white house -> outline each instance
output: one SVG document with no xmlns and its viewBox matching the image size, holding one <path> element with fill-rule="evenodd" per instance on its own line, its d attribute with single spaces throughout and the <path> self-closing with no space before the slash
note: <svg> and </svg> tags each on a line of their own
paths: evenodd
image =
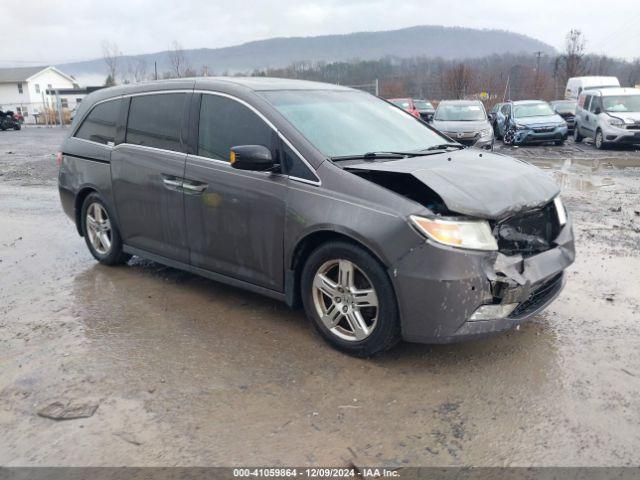
<svg viewBox="0 0 640 480">
<path fill-rule="evenodd" d="M 56 108 L 57 99 L 53 91 L 57 90 L 78 88 L 78 86 L 72 77 L 51 66 L 41 67 L 0 68 L 0 110 L 6 111 L 11 110 L 23 115 L 25 123 L 36 123 L 38 118 L 45 108 Z M 69 99 L 64 98 L 67 108 L 73 108 Z M 75 103 L 75 98 L 71 100 Z"/>
</svg>

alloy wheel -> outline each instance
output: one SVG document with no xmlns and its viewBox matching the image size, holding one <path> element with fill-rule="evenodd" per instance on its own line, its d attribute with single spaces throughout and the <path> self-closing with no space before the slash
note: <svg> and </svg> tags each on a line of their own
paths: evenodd
<svg viewBox="0 0 640 480">
<path fill-rule="evenodd" d="M 512 129 L 508 129 L 505 133 L 503 137 L 503 142 L 506 144 L 510 145 L 514 143 L 515 139 L 515 131 Z"/>
<path fill-rule="evenodd" d="M 597 149 L 601 149 L 603 144 L 603 136 L 601 131 L 597 131 L 599 132 L 596 132 L 595 143 L 595 145 Z"/>
<path fill-rule="evenodd" d="M 99 202 L 94 202 L 88 206 L 86 216 L 86 228 L 88 237 L 91 244 L 95 251 L 102 255 L 107 255 L 111 249 L 112 241 L 112 233 L 110 220 L 104 207 Z"/>
<path fill-rule="evenodd" d="M 312 289 L 313 300 L 317 314 L 326 328 L 337 337 L 347 341 L 361 341 L 367 338 L 375 329 L 378 318 L 378 296 L 372 283 L 366 275 L 353 262 L 342 259 L 335 259 L 326 262 L 320 266 L 314 277 Z"/>
</svg>

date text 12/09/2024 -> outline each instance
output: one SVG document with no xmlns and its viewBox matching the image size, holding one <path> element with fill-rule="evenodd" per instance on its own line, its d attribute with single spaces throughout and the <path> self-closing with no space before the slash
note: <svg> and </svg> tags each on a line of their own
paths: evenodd
<svg viewBox="0 0 640 480">
<path fill-rule="evenodd" d="M 400 478 L 400 471 L 384 468 L 364 468 L 360 469 L 352 468 L 304 468 L 300 469 L 296 468 L 239 468 L 233 470 L 233 476 L 237 478 L 263 477 L 266 478 L 327 478 L 331 479 L 336 478 Z"/>
</svg>

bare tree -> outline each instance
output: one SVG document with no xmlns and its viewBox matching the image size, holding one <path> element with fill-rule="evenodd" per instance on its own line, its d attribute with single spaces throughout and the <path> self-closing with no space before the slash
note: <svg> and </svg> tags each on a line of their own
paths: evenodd
<svg viewBox="0 0 640 480">
<path fill-rule="evenodd" d="M 585 46 L 586 42 L 582 32 L 577 29 L 571 29 L 566 37 L 565 52 L 561 57 L 561 61 L 563 66 L 565 81 L 569 78 L 581 75 L 585 70 Z"/>
<path fill-rule="evenodd" d="M 106 40 L 102 43 L 103 57 L 108 71 L 107 81 L 104 83 L 108 86 L 115 85 L 117 81 L 117 75 L 119 61 L 122 56 L 122 53 L 115 42 L 110 42 Z"/>
<path fill-rule="evenodd" d="M 179 78 L 185 76 L 185 71 L 190 68 L 187 63 L 183 47 L 176 41 L 174 40 L 169 47 L 168 52 L 169 62 L 171 66 L 171 76 Z"/>
<path fill-rule="evenodd" d="M 473 75 L 471 68 L 460 62 L 444 72 L 443 81 L 443 88 L 450 98 L 455 99 L 462 99 L 467 95 L 471 93 L 471 87 Z"/>
<path fill-rule="evenodd" d="M 148 66 L 146 60 L 143 58 L 138 58 L 133 60 L 130 64 L 131 70 L 131 76 L 134 82 L 140 82 L 146 80 L 148 76 Z"/>
</svg>

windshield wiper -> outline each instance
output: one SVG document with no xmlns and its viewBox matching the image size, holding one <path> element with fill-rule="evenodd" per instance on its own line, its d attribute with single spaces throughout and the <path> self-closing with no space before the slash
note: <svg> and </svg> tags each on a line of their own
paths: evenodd
<svg viewBox="0 0 640 480">
<path fill-rule="evenodd" d="M 404 152 L 388 151 L 381 151 L 379 152 L 369 152 L 362 154 L 347 155 L 330 157 L 332 161 L 362 160 L 368 160 L 372 161 L 380 159 L 399 159 L 403 158 L 428 155 L 429 154 L 419 151 Z"/>
<path fill-rule="evenodd" d="M 432 146 L 426 149 L 426 151 L 439 150 L 443 150 L 450 147 L 453 148 L 463 149 L 466 148 L 465 146 L 457 143 L 442 143 L 444 144 L 440 144 Z"/>
</svg>

